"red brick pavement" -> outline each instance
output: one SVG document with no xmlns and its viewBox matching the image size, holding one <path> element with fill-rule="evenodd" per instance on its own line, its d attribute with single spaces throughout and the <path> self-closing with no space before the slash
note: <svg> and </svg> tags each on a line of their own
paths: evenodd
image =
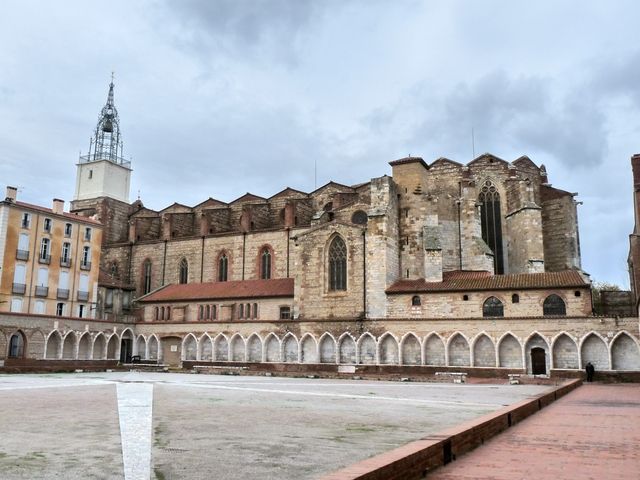
<svg viewBox="0 0 640 480">
<path fill-rule="evenodd" d="M 640 480 L 640 384 L 586 384 L 486 443 L 486 444 L 427 476 L 432 480 L 509 479 L 555 480 L 566 479 L 597 479 Z"/>
</svg>

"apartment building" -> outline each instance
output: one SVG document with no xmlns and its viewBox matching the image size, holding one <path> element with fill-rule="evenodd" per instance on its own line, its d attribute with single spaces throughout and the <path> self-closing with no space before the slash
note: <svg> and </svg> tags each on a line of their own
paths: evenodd
<svg viewBox="0 0 640 480">
<path fill-rule="evenodd" d="M 70 317 L 93 318 L 96 304 L 102 234 L 102 225 L 94 219 L 64 212 L 64 200 L 54 199 L 52 209 L 16 200 L 17 192 L 16 187 L 7 187 L 5 200 L 0 202 L 0 311 Z"/>
</svg>

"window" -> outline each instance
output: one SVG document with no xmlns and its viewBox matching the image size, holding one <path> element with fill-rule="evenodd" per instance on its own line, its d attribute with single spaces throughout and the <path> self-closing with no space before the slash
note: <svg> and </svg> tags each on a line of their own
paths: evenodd
<svg viewBox="0 0 640 480">
<path fill-rule="evenodd" d="M 48 218 L 45 218 L 43 224 L 43 231 L 50 234 L 52 225 L 52 220 Z"/>
<path fill-rule="evenodd" d="M 204 318 L 204 308 L 201 304 L 199 307 L 198 319 L 201 320 Z"/>
<path fill-rule="evenodd" d="M 165 313 L 165 309 L 164 307 L 160 307 L 160 320 L 164 320 Z"/>
<path fill-rule="evenodd" d="M 117 277 L 118 275 L 118 264 L 115 260 L 114 262 L 112 262 L 110 269 L 111 274 L 113 277 Z"/>
<path fill-rule="evenodd" d="M 65 226 L 64 233 L 65 237 L 71 237 L 72 231 L 72 224 L 70 223 L 66 223 Z"/>
<path fill-rule="evenodd" d="M 214 321 L 217 317 L 217 309 L 216 305 L 212 305 L 211 308 L 211 317 Z"/>
<path fill-rule="evenodd" d="M 366 225 L 368 221 L 368 217 L 367 213 L 361 210 L 357 210 L 359 211 L 354 212 L 352 216 L 352 223 L 359 225 Z"/>
<path fill-rule="evenodd" d="M 22 358 L 24 353 L 24 338 L 20 333 L 16 333 L 11 336 L 10 340 L 9 349 L 9 357 L 14 358 Z"/>
<path fill-rule="evenodd" d="M 92 179 L 93 173 L 92 169 L 91 171 L 90 169 L 88 173 L 88 178 L 91 179 Z"/>
<path fill-rule="evenodd" d="M 218 261 L 218 281 L 227 281 L 228 273 L 228 259 L 226 253 L 222 253 Z"/>
<path fill-rule="evenodd" d="M 503 317 L 504 312 L 503 309 L 503 305 L 501 301 L 495 297 L 490 297 L 483 303 L 483 317 Z"/>
<path fill-rule="evenodd" d="M 208 305 L 206 305 L 205 310 L 205 319 L 209 319 L 210 317 L 210 306 Z"/>
<path fill-rule="evenodd" d="M 258 305 L 259 304 L 255 303 L 253 305 L 253 313 L 252 317 L 255 319 L 259 318 L 258 317 Z"/>
<path fill-rule="evenodd" d="M 494 269 L 496 274 L 504 274 L 504 268 L 501 223 L 501 217 L 500 196 L 495 186 L 491 181 L 486 181 L 480 190 L 479 201 L 481 204 L 481 226 L 482 238 L 494 254 Z"/>
<path fill-rule="evenodd" d="M 281 306 L 280 309 L 280 319 L 289 319 L 291 318 L 290 311 L 290 307 L 288 306 Z"/>
<path fill-rule="evenodd" d="M 239 304 L 238 314 L 238 318 L 242 319 L 244 316 L 244 304 Z"/>
<path fill-rule="evenodd" d="M 108 308 L 112 308 L 113 306 L 113 293 L 114 293 L 113 289 L 106 289 L 105 298 L 105 307 Z"/>
<path fill-rule="evenodd" d="M 269 249 L 270 248 L 266 247 L 261 250 L 260 277 L 262 279 L 271 279 L 271 254 Z"/>
<path fill-rule="evenodd" d="M 92 233 L 92 229 L 88 227 L 85 228 L 84 239 L 86 241 L 90 241 L 91 239 Z"/>
<path fill-rule="evenodd" d="M 180 263 L 179 268 L 179 282 L 180 284 L 184 284 L 188 283 L 188 264 L 187 259 L 183 258 Z"/>
<path fill-rule="evenodd" d="M 90 268 L 91 264 L 90 260 L 91 258 L 91 254 L 90 247 L 88 246 L 84 246 L 83 249 L 81 263 L 81 267 L 83 267 Z"/>
<path fill-rule="evenodd" d="M 43 263 L 49 263 L 50 259 L 50 240 L 47 238 L 43 238 L 41 241 L 40 257 L 39 258 L 42 264 Z"/>
<path fill-rule="evenodd" d="M 143 294 L 148 294 L 151 290 L 151 272 L 152 270 L 151 261 L 147 259 L 143 264 L 143 284 L 142 286 Z"/>
<path fill-rule="evenodd" d="M 159 320 L 159 307 L 155 307 L 155 313 L 154 317 L 156 321 Z"/>
<path fill-rule="evenodd" d="M 68 242 L 64 242 L 62 246 L 61 259 L 61 266 L 70 266 L 71 250 L 71 244 Z"/>
<path fill-rule="evenodd" d="M 581 296 L 581 292 L 579 291 L 574 291 L 574 295 L 575 297 L 579 297 Z"/>
<path fill-rule="evenodd" d="M 31 214 L 27 213 L 23 213 L 22 217 L 21 226 L 26 229 L 30 228 L 31 216 Z"/>
<path fill-rule="evenodd" d="M 421 305 L 421 301 L 420 297 L 416 295 L 412 297 L 412 303 L 411 301 L 412 306 L 419 306 Z"/>
<path fill-rule="evenodd" d="M 125 291 L 127 292 L 122 292 L 122 301 L 123 309 L 128 310 L 130 307 L 130 298 L 131 292 Z"/>
<path fill-rule="evenodd" d="M 35 309 L 34 313 L 39 314 L 44 314 L 45 312 L 45 301 L 41 300 L 37 300 L 35 303 Z"/>
<path fill-rule="evenodd" d="M 19 313 L 23 311 L 22 310 L 23 302 L 21 298 L 13 298 L 11 301 L 10 311 Z"/>
<path fill-rule="evenodd" d="M 543 303 L 543 315 L 566 315 L 566 308 L 565 303 L 559 295 L 552 294 L 545 299 Z"/>
<path fill-rule="evenodd" d="M 169 320 L 171 319 L 171 307 L 167 306 L 166 309 L 166 319 Z"/>
<path fill-rule="evenodd" d="M 85 312 L 86 306 L 81 304 L 82 305 L 78 305 L 78 316 L 79 318 L 83 318 L 85 316 Z"/>
<path fill-rule="evenodd" d="M 337 236 L 332 241 L 329 248 L 329 291 L 337 291 L 346 290 L 347 284 L 347 255 L 346 246 L 341 237 Z"/>
<path fill-rule="evenodd" d="M 469 300 L 469 296 L 465 294 L 464 296 L 463 294 L 463 301 L 467 301 Z"/>
<path fill-rule="evenodd" d="M 519 303 L 519 295 L 514 293 L 513 295 L 512 293 L 512 303 Z"/>
<path fill-rule="evenodd" d="M 63 316 L 64 312 L 64 308 L 65 304 L 61 302 L 58 302 L 56 306 L 56 315 L 59 316 Z"/>
</svg>

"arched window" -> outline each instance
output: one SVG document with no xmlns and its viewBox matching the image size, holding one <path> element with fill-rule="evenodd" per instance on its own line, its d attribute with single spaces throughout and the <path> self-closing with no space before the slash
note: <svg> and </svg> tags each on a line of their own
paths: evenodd
<svg viewBox="0 0 640 480">
<path fill-rule="evenodd" d="M 227 281 L 228 273 L 228 258 L 226 254 L 227 253 L 222 253 L 219 258 L 218 263 L 218 281 Z"/>
<path fill-rule="evenodd" d="M 328 270 L 329 274 L 329 291 L 337 291 L 346 290 L 347 286 L 347 252 L 345 243 L 342 238 L 337 236 L 332 241 L 329 248 L 328 262 L 329 262 Z"/>
<path fill-rule="evenodd" d="M 501 301 L 495 297 L 491 296 L 485 301 L 483 305 L 483 317 L 503 317 L 504 313 L 503 305 Z"/>
<path fill-rule="evenodd" d="M 151 274 L 152 268 L 151 261 L 147 259 L 143 264 L 143 294 L 148 294 L 151 290 Z"/>
<path fill-rule="evenodd" d="M 210 317 L 210 306 L 208 305 L 207 304 L 205 310 L 205 314 L 204 318 L 206 319 L 209 319 Z"/>
<path fill-rule="evenodd" d="M 519 294 L 514 293 L 513 295 L 512 293 L 512 303 L 519 303 Z"/>
<path fill-rule="evenodd" d="M 201 304 L 198 309 L 198 319 L 200 320 L 204 319 L 204 308 Z"/>
<path fill-rule="evenodd" d="M 260 259 L 260 279 L 271 279 L 271 253 L 268 247 L 264 247 L 261 252 Z"/>
<path fill-rule="evenodd" d="M 259 304 L 255 303 L 253 305 L 253 318 L 258 318 L 258 305 Z"/>
<path fill-rule="evenodd" d="M 421 301 L 420 296 L 416 295 L 412 297 L 412 303 L 411 301 L 412 306 L 419 306 L 421 305 Z"/>
<path fill-rule="evenodd" d="M 164 320 L 165 314 L 165 309 L 166 308 L 162 307 L 160 309 L 161 314 L 160 312 L 160 320 Z"/>
<path fill-rule="evenodd" d="M 504 274 L 504 268 L 501 221 L 500 195 L 495 186 L 491 181 L 486 181 L 482 187 L 479 196 L 479 201 L 481 204 L 481 224 L 482 238 L 494 254 L 494 269 L 496 274 Z"/>
<path fill-rule="evenodd" d="M 543 306 L 543 315 L 566 315 L 566 307 L 565 303 L 560 296 L 553 294 L 547 297 L 544 301 Z"/>
<path fill-rule="evenodd" d="M 180 284 L 184 284 L 188 283 L 188 264 L 187 259 L 183 258 L 180 263 L 179 268 L 179 282 Z"/>
<path fill-rule="evenodd" d="M 244 304 L 239 304 L 238 318 L 241 319 L 243 318 L 244 314 Z"/>
<path fill-rule="evenodd" d="M 24 338 L 20 333 L 16 333 L 11 336 L 10 340 L 9 349 L 9 357 L 14 358 L 22 358 L 24 354 Z"/>
<path fill-rule="evenodd" d="M 217 309 L 216 305 L 212 305 L 211 308 L 211 317 L 214 321 L 217 317 Z"/>
<path fill-rule="evenodd" d="M 114 262 L 112 262 L 110 270 L 111 270 L 111 275 L 115 277 L 119 276 L 118 275 L 118 264 L 115 260 Z M 67 245 L 69 244 L 64 244 Z M 63 250 L 64 252 L 64 247 Z"/>
<path fill-rule="evenodd" d="M 166 309 L 166 319 L 169 320 L 171 319 L 171 307 L 167 306 Z"/>
<path fill-rule="evenodd" d="M 366 225 L 368 221 L 368 217 L 367 213 L 361 210 L 358 210 L 352 214 L 352 223 L 360 225 Z"/>
</svg>

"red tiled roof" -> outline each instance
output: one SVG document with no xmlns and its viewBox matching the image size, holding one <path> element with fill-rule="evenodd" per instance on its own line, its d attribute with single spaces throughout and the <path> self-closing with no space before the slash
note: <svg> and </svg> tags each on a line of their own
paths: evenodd
<svg viewBox="0 0 640 480">
<path fill-rule="evenodd" d="M 482 272 L 448 272 L 443 282 L 427 282 L 423 279 L 411 280 L 399 280 L 386 290 L 388 294 L 427 292 L 468 291 L 501 290 L 517 290 L 543 288 L 585 288 L 589 287 L 578 271 L 570 270 L 566 271 L 537 273 L 527 274 L 492 275 L 474 275 Z M 451 273 L 459 273 L 464 274 L 457 277 Z"/>
<path fill-rule="evenodd" d="M 253 298 L 286 297 L 293 297 L 294 291 L 294 280 L 290 277 L 280 279 L 235 281 L 181 284 L 169 285 L 140 299 L 141 302 L 155 302 L 176 301 L 222 299 Z"/>
<path fill-rule="evenodd" d="M 448 281 L 461 279 L 484 278 L 492 276 L 490 272 L 482 270 L 457 270 L 453 271 L 443 272 L 443 281 L 447 282 Z"/>
<path fill-rule="evenodd" d="M 93 224 L 98 225 L 102 225 L 99 221 L 83 216 L 66 212 L 59 214 L 55 214 L 52 209 L 28 203 L 20 201 L 16 201 L 11 203 L 14 205 L 35 210 L 49 214 L 53 216 L 64 217 L 69 219 L 75 221 Z"/>
</svg>

